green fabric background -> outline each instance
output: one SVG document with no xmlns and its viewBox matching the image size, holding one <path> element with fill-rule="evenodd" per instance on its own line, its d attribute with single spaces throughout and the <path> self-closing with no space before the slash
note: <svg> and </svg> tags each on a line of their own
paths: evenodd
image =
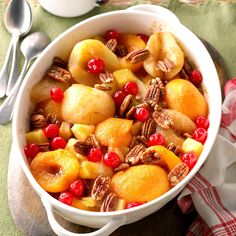
<svg viewBox="0 0 236 236">
<path fill-rule="evenodd" d="M 180 21 L 196 34 L 207 41 L 217 49 L 224 59 L 230 78 L 236 75 L 236 68 L 234 55 L 236 50 L 236 0 L 226 1 L 202 1 L 202 3 L 194 4 L 189 4 L 181 3 L 181 1 L 174 0 L 172 1 L 162 1 L 164 6 L 171 10 L 179 17 Z M 0 235 L 6 236 L 23 235 L 15 226 L 9 212 L 7 198 L 7 180 L 8 158 L 12 141 L 11 132 L 11 124 L 5 125 L 4 126 L 0 125 L 0 207 Z M 53 39 L 66 29 L 78 22 L 91 16 L 105 12 L 118 9 L 126 8 L 128 6 L 104 6 L 100 8 L 96 8 L 88 14 L 81 17 L 67 19 L 54 16 L 48 13 L 34 3 L 32 6 L 33 12 L 33 24 L 31 32 L 40 31 L 44 31 Z M 7 47 L 10 39 L 9 35 L 5 29 L 2 20 L 4 15 L 6 3 L 2 0 L 0 0 L 0 69 L 5 57 Z M 132 5 L 145 2 L 140 0 L 138 1 L 133 1 Z M 17 184 L 17 179 L 14 183 Z"/>
</svg>

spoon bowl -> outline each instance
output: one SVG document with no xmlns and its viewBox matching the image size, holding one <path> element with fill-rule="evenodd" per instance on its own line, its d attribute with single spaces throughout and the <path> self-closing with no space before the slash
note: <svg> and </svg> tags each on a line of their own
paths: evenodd
<svg viewBox="0 0 236 236">
<path fill-rule="evenodd" d="M 21 84 L 27 70 L 29 63 L 39 55 L 46 47 L 50 42 L 49 38 L 45 33 L 41 32 L 35 32 L 26 37 L 23 41 L 20 48 L 25 58 L 25 60 L 22 71 L 16 83 L 11 91 L 9 95 L 0 108 L 0 124 L 2 124 L 6 123 L 11 120 L 12 116 L 12 112 L 17 95 Z"/>
</svg>

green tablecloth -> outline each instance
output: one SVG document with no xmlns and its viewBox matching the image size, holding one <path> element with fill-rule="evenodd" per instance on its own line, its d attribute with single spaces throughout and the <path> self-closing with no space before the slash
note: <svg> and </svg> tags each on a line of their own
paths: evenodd
<svg viewBox="0 0 236 236">
<path fill-rule="evenodd" d="M 83 16 L 69 19 L 57 17 L 50 14 L 45 11 L 39 6 L 35 0 L 30 1 L 33 11 L 33 24 L 31 32 L 40 31 L 44 31 L 53 39 L 59 34 L 69 27 L 82 20 L 94 15 L 113 10 L 126 8 L 130 5 L 133 5 L 141 3 L 148 3 L 161 4 L 174 12 L 179 18 L 181 22 L 189 28 L 196 34 L 207 41 L 217 49 L 222 56 L 226 64 L 229 77 L 236 76 L 236 69 L 234 53 L 236 52 L 236 0 L 214 0 L 210 1 L 204 0 L 181 1 L 175 0 L 157 1 L 159 0 L 147 1 L 138 0 L 134 1 L 127 1 L 123 0 L 119 1 L 111 0 L 109 4 L 100 8 L 96 8 L 89 13 Z M 0 235 L 23 235 L 15 225 L 11 217 L 8 206 L 7 197 L 7 173 L 9 152 L 12 140 L 11 133 L 11 124 L 5 125 L 4 126 L 0 125 L 0 203 Z M 7 1 L 5 0 L 0 0 L 0 69 L 5 57 L 6 51 L 10 38 L 3 25 L 3 18 Z M 185 2 L 196 2 L 191 4 Z M 17 180 L 15 182 L 17 185 Z"/>
</svg>

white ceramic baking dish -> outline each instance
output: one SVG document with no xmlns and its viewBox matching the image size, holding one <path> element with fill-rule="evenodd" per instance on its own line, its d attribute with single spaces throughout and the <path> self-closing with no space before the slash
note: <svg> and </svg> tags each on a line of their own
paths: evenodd
<svg viewBox="0 0 236 236">
<path fill-rule="evenodd" d="M 100 229 L 94 232 L 85 235 L 100 235 L 104 236 L 109 234 L 122 225 L 131 223 L 141 219 L 151 214 L 159 209 L 178 194 L 197 172 L 206 159 L 214 143 L 219 127 L 221 115 L 221 96 L 219 80 L 212 60 L 206 49 L 199 39 L 188 29 L 182 25 L 176 16 L 166 9 L 158 6 L 148 5 L 139 5 L 127 10 L 116 11 L 95 16 L 84 21 L 72 27 L 63 33 L 52 42 L 44 51 L 30 69 L 23 83 L 19 93 L 15 108 L 13 122 L 13 138 L 18 154 L 17 158 L 19 161 L 24 172 L 33 188 L 41 198 L 48 215 L 48 219 L 53 230 L 59 235 L 67 236 L 84 235 L 69 232 L 62 227 L 55 219 L 54 212 L 71 222 Z M 40 80 L 52 63 L 54 57 L 57 56 L 67 59 L 73 46 L 79 41 L 100 33 L 112 28 L 122 32 L 145 33 L 149 34 L 152 32 L 160 30 L 168 30 L 173 33 L 188 57 L 194 62 L 196 67 L 201 71 L 210 113 L 209 114 L 210 127 L 208 133 L 208 138 L 205 144 L 204 149 L 197 163 L 193 169 L 184 180 L 165 194 L 150 202 L 134 208 L 113 212 L 93 212 L 85 211 L 68 206 L 56 200 L 43 190 L 31 174 L 23 149 L 25 142 L 25 133 L 29 128 L 30 91 L 33 85 Z"/>
</svg>

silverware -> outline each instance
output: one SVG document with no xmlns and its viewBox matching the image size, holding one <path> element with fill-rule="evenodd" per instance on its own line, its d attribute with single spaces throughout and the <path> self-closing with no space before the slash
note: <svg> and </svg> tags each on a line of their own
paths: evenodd
<svg viewBox="0 0 236 236">
<path fill-rule="evenodd" d="M 2 69 L 0 73 L 0 98 L 6 95 L 8 95 L 15 83 L 18 76 L 17 55 L 17 51 L 19 38 L 29 32 L 32 24 L 32 16 L 31 9 L 29 3 L 25 0 L 12 0 L 8 5 L 6 9 L 5 17 L 4 22 L 6 28 L 11 35 L 11 40 L 8 48 L 7 53 Z M 11 62 L 11 67 L 10 74 L 8 74 L 9 68 Z M 11 58 L 12 55 L 12 60 Z"/>
<path fill-rule="evenodd" d="M 46 34 L 42 32 L 36 32 L 34 33 L 33 33 L 28 36 L 23 40 L 20 48 L 25 58 L 25 61 L 21 73 L 18 78 L 16 83 L 8 96 L 0 108 L 0 124 L 2 124 L 6 123 L 11 120 L 12 116 L 13 107 L 21 84 L 27 70 L 29 63 L 41 53 L 49 43 L 51 41 L 50 40 Z"/>
</svg>

